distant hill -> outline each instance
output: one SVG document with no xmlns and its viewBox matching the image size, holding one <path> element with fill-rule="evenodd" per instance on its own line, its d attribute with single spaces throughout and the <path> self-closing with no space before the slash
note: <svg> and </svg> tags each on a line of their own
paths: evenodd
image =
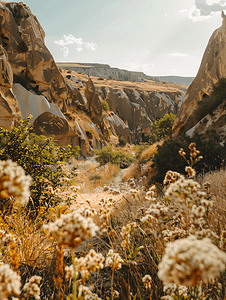
<svg viewBox="0 0 226 300">
<path fill-rule="evenodd" d="M 159 79 L 160 81 L 164 81 L 169 83 L 173 83 L 176 84 L 189 86 L 191 84 L 195 77 L 188 77 L 172 76 L 159 76 L 157 77 L 153 77 L 153 80 Z"/>
<path fill-rule="evenodd" d="M 156 81 L 163 81 L 176 84 L 189 86 L 194 78 L 192 77 L 169 76 L 154 77 L 144 74 L 146 73 L 140 72 L 130 71 L 117 68 L 111 68 L 109 64 L 87 63 L 69 63 L 71 62 L 66 63 L 58 62 L 57 65 L 60 68 L 73 71 L 80 73 L 86 74 L 90 76 L 93 76 L 107 79 L 127 81 L 137 81 L 141 82 L 145 79 Z"/>
</svg>

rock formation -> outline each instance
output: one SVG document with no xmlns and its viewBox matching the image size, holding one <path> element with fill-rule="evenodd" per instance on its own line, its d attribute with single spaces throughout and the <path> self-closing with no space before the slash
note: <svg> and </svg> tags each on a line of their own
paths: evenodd
<svg viewBox="0 0 226 300">
<path fill-rule="evenodd" d="M 226 59 L 225 54 L 226 50 L 226 46 L 225 42 L 226 38 L 226 16 L 222 13 L 223 22 L 221 27 L 216 30 L 212 35 L 205 50 L 197 76 L 189 87 L 185 96 L 184 100 L 173 125 L 173 132 L 175 136 L 181 132 L 186 132 L 191 135 L 195 132 L 203 133 L 208 129 L 215 129 L 220 136 L 222 140 L 226 141 L 226 122 L 225 101 L 218 106 L 218 104 L 210 113 L 207 104 L 209 97 L 213 90 L 213 85 L 217 83 L 221 78 L 226 78 Z"/>
<path fill-rule="evenodd" d="M 84 104 L 94 123 L 97 124 L 101 114 L 102 108 L 101 101 L 106 101 L 109 106 L 109 112 L 102 112 L 107 127 L 113 132 L 127 141 L 136 142 L 148 141 L 150 132 L 150 124 L 159 118 L 161 118 L 167 113 L 171 113 L 176 114 L 182 102 L 186 88 L 182 86 L 180 91 L 176 86 L 169 87 L 164 85 L 155 84 L 151 81 L 143 82 L 136 82 L 127 83 L 122 81 L 104 80 L 94 77 L 91 78 L 83 74 L 79 74 L 74 71 L 61 69 L 61 71 L 68 84 L 72 87 L 77 87 L 82 95 L 84 95 L 88 102 Z"/>
<path fill-rule="evenodd" d="M 12 2 L 7 3 L 0 1 L 0 19 L 1 25 L 0 32 L 0 60 L 1 64 L 0 87 L 0 126 L 7 128 L 7 129 L 21 118 L 26 119 L 31 113 L 33 116 L 31 123 L 38 134 L 41 127 L 45 127 L 45 134 L 54 136 L 61 146 L 70 143 L 74 146 L 79 144 L 84 154 L 92 152 L 92 144 L 99 148 L 108 136 L 107 130 L 102 134 L 88 117 L 80 114 L 81 109 L 85 109 L 85 105 L 86 101 L 77 88 L 71 88 L 65 81 L 54 61 L 52 56 L 46 47 L 44 40 L 45 34 L 37 19 L 25 4 Z M 94 140 L 91 144 L 85 133 L 86 130 L 92 130 L 94 134 Z"/>
<path fill-rule="evenodd" d="M 118 79 L 133 80 L 141 80 L 139 87 L 136 82 L 110 81 L 105 85 L 101 80 L 88 78 L 81 80 L 81 75 L 72 71 L 59 70 L 51 54 L 45 45 L 45 34 L 37 19 L 31 12 L 28 6 L 22 3 L 11 2 L 7 3 L 0 1 L 0 61 L 1 65 L 0 80 L 0 126 L 10 129 L 11 125 L 16 124 L 21 119 L 25 119 L 32 114 L 31 124 L 36 132 L 40 133 L 43 128 L 46 135 L 54 135 L 57 142 L 62 146 L 69 144 L 81 146 L 83 155 L 92 155 L 94 148 L 100 149 L 109 139 L 111 133 L 130 142 L 139 142 L 149 138 L 150 123 L 170 112 L 176 113 L 182 101 L 185 87 L 181 90 L 175 85 L 170 86 L 145 79 L 144 74 L 116 69 L 112 71 Z M 108 102 L 109 110 L 104 110 L 103 101 Z"/>
<path fill-rule="evenodd" d="M 62 63 L 58 62 L 57 65 L 60 69 L 61 68 L 77 72 L 78 73 L 83 73 L 90 76 L 98 77 L 107 79 L 127 81 L 137 81 L 141 82 L 145 80 L 145 79 L 157 81 L 162 81 L 179 85 L 184 85 L 189 86 L 195 77 L 166 76 L 161 76 L 155 77 L 147 75 L 142 72 L 130 71 L 122 69 L 109 67 L 111 66 L 107 64 L 89 63 Z"/>
</svg>

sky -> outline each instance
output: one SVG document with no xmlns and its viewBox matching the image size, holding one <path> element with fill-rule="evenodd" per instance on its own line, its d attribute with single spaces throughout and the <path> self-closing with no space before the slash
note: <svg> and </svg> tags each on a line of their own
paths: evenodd
<svg viewBox="0 0 226 300">
<path fill-rule="evenodd" d="M 221 11 L 226 9 L 226 0 L 63 0 L 24 0 L 23 2 L 29 6 L 32 12 L 38 19 L 46 34 L 45 42 L 56 62 L 103 63 L 111 66 L 133 71 L 140 71 L 152 76 L 196 76 L 208 41 L 214 31 L 222 25 Z"/>
</svg>

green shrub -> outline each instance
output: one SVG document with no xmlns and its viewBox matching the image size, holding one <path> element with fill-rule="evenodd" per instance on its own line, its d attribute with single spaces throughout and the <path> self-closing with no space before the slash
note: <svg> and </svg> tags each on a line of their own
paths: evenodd
<svg viewBox="0 0 226 300">
<path fill-rule="evenodd" d="M 110 145 L 107 147 L 103 147 L 103 149 L 99 151 L 97 150 L 95 150 L 96 157 L 96 161 L 103 165 L 108 163 L 115 164 L 119 165 L 122 160 L 129 164 L 131 164 L 132 163 L 134 159 L 133 158 L 130 154 L 127 154 L 123 151 L 116 151 L 118 152 L 113 151 L 111 146 Z"/>
<path fill-rule="evenodd" d="M 93 138 L 93 134 L 92 130 L 86 130 L 85 132 L 88 138 L 91 139 Z"/>
<path fill-rule="evenodd" d="M 109 105 L 107 101 L 106 100 L 102 100 L 101 102 L 104 110 L 107 111 L 109 110 Z"/>
<path fill-rule="evenodd" d="M 11 159 L 19 164 L 25 171 L 25 173 L 31 175 L 33 180 L 30 188 L 32 201 L 36 209 L 38 209 L 42 206 L 50 206 L 55 200 L 54 194 L 48 191 L 56 188 L 60 184 L 59 179 L 66 176 L 61 163 L 70 157 L 74 154 L 78 155 L 78 146 L 73 151 L 71 146 L 69 146 L 64 149 L 56 145 L 52 137 L 48 137 L 41 135 L 39 136 L 32 132 L 32 127 L 29 127 L 29 118 L 21 123 L 18 127 L 12 127 L 10 131 L 0 127 L 0 160 L 4 160 Z"/>
<path fill-rule="evenodd" d="M 140 155 L 142 152 L 150 147 L 150 144 L 146 142 L 147 143 L 141 143 L 134 146 L 134 150 L 136 154 L 136 155 L 137 160 L 140 156 Z"/>
<path fill-rule="evenodd" d="M 104 80 L 104 78 L 99 78 L 96 80 Z"/>
<path fill-rule="evenodd" d="M 175 115 L 171 113 L 169 114 L 167 114 L 162 118 L 158 120 L 151 124 L 151 133 L 149 137 L 149 144 L 151 145 L 165 138 L 166 136 L 171 134 L 172 126 L 175 119 L 176 115 Z"/>
<path fill-rule="evenodd" d="M 161 146 L 157 146 L 157 151 L 154 155 L 153 161 L 155 169 L 155 175 L 151 178 L 155 182 L 162 182 L 167 171 L 169 170 L 176 171 L 182 174 L 186 174 L 185 171 L 186 161 L 178 154 L 178 149 L 183 148 L 187 153 L 188 146 L 191 142 L 195 142 L 203 158 L 202 160 L 195 164 L 195 169 L 197 173 L 201 173 L 206 172 L 212 170 L 218 169 L 222 166 L 222 162 L 226 159 L 226 147 L 220 144 L 219 137 L 215 131 L 209 131 L 205 134 L 200 135 L 196 134 L 195 136 L 191 138 L 188 136 L 182 136 L 176 139 L 171 139 L 164 142 Z M 188 155 L 185 159 L 189 159 Z"/>
</svg>

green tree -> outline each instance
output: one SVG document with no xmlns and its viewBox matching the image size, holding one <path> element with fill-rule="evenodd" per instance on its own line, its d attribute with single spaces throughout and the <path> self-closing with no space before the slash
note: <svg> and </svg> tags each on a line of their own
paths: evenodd
<svg viewBox="0 0 226 300">
<path fill-rule="evenodd" d="M 48 206 L 52 205 L 55 199 L 54 194 L 49 191 L 54 190 L 60 183 L 59 179 L 66 176 L 61 163 L 63 162 L 73 155 L 78 155 L 79 148 L 72 149 L 70 145 L 64 149 L 64 148 L 57 146 L 52 137 L 47 137 L 43 135 L 36 135 L 33 131 L 32 127 L 29 127 L 29 118 L 26 120 L 21 122 L 18 127 L 12 127 L 10 131 L 0 127 L 0 160 L 5 160 L 10 159 L 18 163 L 25 171 L 25 173 L 31 175 L 33 180 L 30 188 L 32 201 L 36 209 L 43 205 Z"/>
<path fill-rule="evenodd" d="M 171 113 L 169 114 L 167 114 L 162 118 L 158 120 L 151 124 L 151 133 L 149 137 L 149 144 L 151 145 L 165 138 L 166 136 L 171 134 L 171 131 L 173 123 L 175 119 L 176 115 L 175 115 Z"/>
</svg>

